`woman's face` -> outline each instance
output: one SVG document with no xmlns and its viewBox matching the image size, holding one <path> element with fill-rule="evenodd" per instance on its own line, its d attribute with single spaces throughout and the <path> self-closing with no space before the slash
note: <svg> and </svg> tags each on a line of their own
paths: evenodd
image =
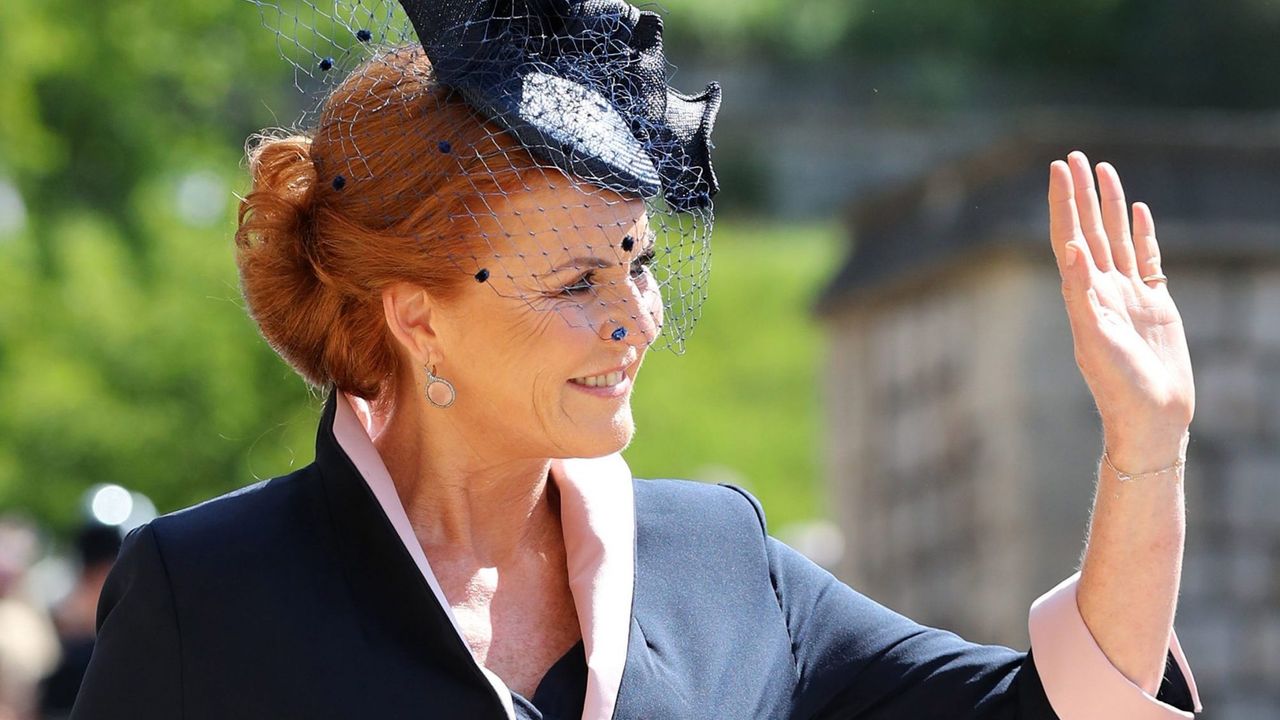
<svg viewBox="0 0 1280 720">
<path fill-rule="evenodd" d="M 483 448 L 503 449 L 509 457 L 594 457 L 619 451 L 630 441 L 634 428 L 630 405 L 632 387 L 648 346 L 656 339 L 662 323 L 662 298 L 649 266 L 655 249 L 644 202 L 607 191 L 584 192 L 560 175 L 529 181 L 530 190 L 487 201 L 484 214 L 477 216 L 477 230 L 486 237 L 471 272 L 488 271 L 485 282 L 468 282 L 459 298 L 441 309 L 438 374 L 453 383 L 458 397 L 454 406 L 428 409 L 447 414 L 465 430 L 474 429 Z"/>
</svg>

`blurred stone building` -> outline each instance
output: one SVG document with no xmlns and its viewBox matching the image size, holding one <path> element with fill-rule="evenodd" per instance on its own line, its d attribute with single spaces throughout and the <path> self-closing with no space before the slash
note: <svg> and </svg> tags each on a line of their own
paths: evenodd
<svg viewBox="0 0 1280 720">
<path fill-rule="evenodd" d="M 1188 456 L 1188 545 L 1177 626 L 1212 720 L 1251 720 L 1280 717 L 1280 507 L 1280 125 L 1272 120 L 1165 116 L 1055 125 L 1030 124 L 1021 136 L 930 172 L 898 190 L 860 203 L 850 213 L 854 251 L 818 303 L 830 337 L 824 394 L 828 415 L 828 484 L 849 545 L 838 574 L 867 594 L 923 622 L 953 629 L 974 640 L 1027 646 L 1026 613 L 1032 600 L 1078 567 L 1101 442 L 1099 418 L 1077 368 L 1047 231 L 1046 191 L 1049 162 L 1076 147 L 1118 166 L 1130 198 L 1152 205 L 1171 289 L 1187 326 L 1197 381 L 1198 404 Z"/>
</svg>

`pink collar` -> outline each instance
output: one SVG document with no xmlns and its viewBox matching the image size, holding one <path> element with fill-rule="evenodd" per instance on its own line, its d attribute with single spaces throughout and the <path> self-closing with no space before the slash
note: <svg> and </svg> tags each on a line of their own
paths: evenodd
<svg viewBox="0 0 1280 720">
<path fill-rule="evenodd" d="M 635 562 L 634 553 L 635 521 L 632 476 L 622 456 L 615 454 L 600 458 L 553 460 L 550 475 L 560 493 L 561 513 L 569 581 L 581 627 L 588 670 L 583 720 L 612 718 L 625 664 L 630 627 Z M 338 402 L 334 423 L 335 437 L 369 487 L 461 638 L 456 620 L 412 528 L 389 473 L 372 442 L 373 419 L 364 400 L 341 393 L 346 402 Z M 509 718 L 514 716 L 509 690 L 496 675 L 481 667 L 505 704 Z"/>
</svg>

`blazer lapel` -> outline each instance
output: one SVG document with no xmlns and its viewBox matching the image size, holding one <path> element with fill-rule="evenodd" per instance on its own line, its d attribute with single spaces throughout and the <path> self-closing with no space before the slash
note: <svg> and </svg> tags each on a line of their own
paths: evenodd
<svg viewBox="0 0 1280 720">
<path fill-rule="evenodd" d="M 495 711 L 505 714 L 505 708 L 453 626 L 452 618 L 439 602 L 370 489 L 335 436 L 334 427 L 339 391 L 331 389 L 321 417 L 316 440 L 316 458 L 332 523 L 336 530 L 339 559 L 360 612 L 365 637 L 381 636 L 372 646 L 377 647 L 389 637 L 408 653 L 449 676 L 491 696 Z"/>
<path fill-rule="evenodd" d="M 635 563 L 635 523 L 633 478 L 622 456 L 616 454 L 600 458 L 555 460 L 551 472 L 561 496 L 561 513 L 570 585 L 579 617 L 588 665 L 588 678 L 583 719 L 611 718 L 614 714 L 626 662 L 631 625 Z"/>
</svg>

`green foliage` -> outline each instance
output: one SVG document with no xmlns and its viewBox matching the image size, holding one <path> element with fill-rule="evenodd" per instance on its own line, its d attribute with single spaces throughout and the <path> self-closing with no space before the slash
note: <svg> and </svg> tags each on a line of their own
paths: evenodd
<svg viewBox="0 0 1280 720">
<path fill-rule="evenodd" d="M 986 72 L 1020 72 L 1044 86 L 1044 98 L 1062 100 L 1063 85 L 1084 84 L 1099 92 L 1092 99 L 1120 103 L 1252 107 L 1274 106 L 1280 99 L 1280 88 L 1265 80 L 1280 70 L 1280 46 L 1274 41 L 1280 29 L 1280 5 L 1264 0 L 1220 0 L 1209 4 L 1192 0 L 1081 0 L 1070 3 L 1046 3 L 1039 0 L 990 0 L 980 3 L 912 1 L 866 3 L 870 13 L 858 18 L 844 38 L 846 52 L 868 60 L 932 57 L 971 66 L 968 84 L 977 86 Z"/>
<path fill-rule="evenodd" d="M 136 226 L 130 199 L 143 181 L 165 172 L 180 172 L 200 163 L 233 161 L 245 136 L 268 115 L 260 103 L 283 95 L 285 74 L 271 37 L 261 29 L 258 14 L 245 2 L 163 2 L 153 0 L 119 3 L 78 0 L 8 0 L 0 11 L 0 58 L 6 71 L 0 115 L 0 171 L 15 175 L 33 217 L 40 221 L 77 209 L 91 209 L 126 231 L 118 239 L 143 254 L 148 244 Z M 244 106 L 250 97 L 254 105 L 251 113 Z"/>
<path fill-rule="evenodd" d="M 813 59 L 827 55 L 855 28 L 860 20 L 874 13 L 869 0 L 707 0 L 664 0 L 656 6 L 669 12 L 669 21 L 664 26 L 664 38 L 674 42 L 677 59 L 695 46 L 718 53 L 737 53 L 755 49 Z"/>
<path fill-rule="evenodd" d="M 1269 0 L 1083 0 L 1061 4 L 1040 0 L 662 0 L 670 12 L 669 32 L 677 61 L 696 49 L 726 58 L 763 53 L 773 61 L 794 64 L 799 71 L 827 76 L 884 77 L 883 65 L 904 65 L 893 77 L 897 86 L 921 79 L 925 87 L 898 89 L 896 96 L 916 94 L 933 103 L 980 95 L 991 75 L 1018 77 L 1033 90 L 1032 102 L 1103 101 L 1110 103 L 1259 108 L 1280 104 L 1280 84 L 1270 81 L 1280 70 L 1280 4 Z M 942 92 L 919 75 L 945 75 L 949 92 Z"/>
<path fill-rule="evenodd" d="M 135 259 L 106 220 L 90 215 L 62 218 L 50 231 L 58 277 L 41 276 L 32 237 L 12 238 L 0 246 L 0 279 L 7 291 L 0 344 L 0 507 L 20 507 L 54 526 L 65 527 L 77 521 L 79 494 L 93 482 L 113 482 L 148 493 L 162 510 L 175 509 L 231 489 L 262 475 L 284 473 L 308 455 L 314 432 L 303 385 L 261 341 L 240 305 L 225 213 L 215 229 L 190 227 L 172 212 L 142 213 L 154 266 L 165 269 L 144 280 Z M 171 197 L 153 197 L 145 204 L 156 209 L 172 205 Z"/>
<path fill-rule="evenodd" d="M 257 11 L 245 1 L 97 3 L 84 0 L 8 0 L 0 5 L 0 60 L 7 72 L 0 90 L 0 190 L 17 189 L 24 205 L 25 227 L 0 229 L 0 506 L 18 507 L 59 528 L 77 521 L 79 493 L 93 482 L 114 482 L 149 493 L 162 510 L 172 510 L 267 475 L 283 472 L 310 457 L 313 429 L 301 383 L 257 336 L 240 303 L 231 253 L 232 191 L 245 186 L 240 160 L 245 137 L 264 126 L 292 123 L 301 104 L 289 70 Z"/>
</svg>

